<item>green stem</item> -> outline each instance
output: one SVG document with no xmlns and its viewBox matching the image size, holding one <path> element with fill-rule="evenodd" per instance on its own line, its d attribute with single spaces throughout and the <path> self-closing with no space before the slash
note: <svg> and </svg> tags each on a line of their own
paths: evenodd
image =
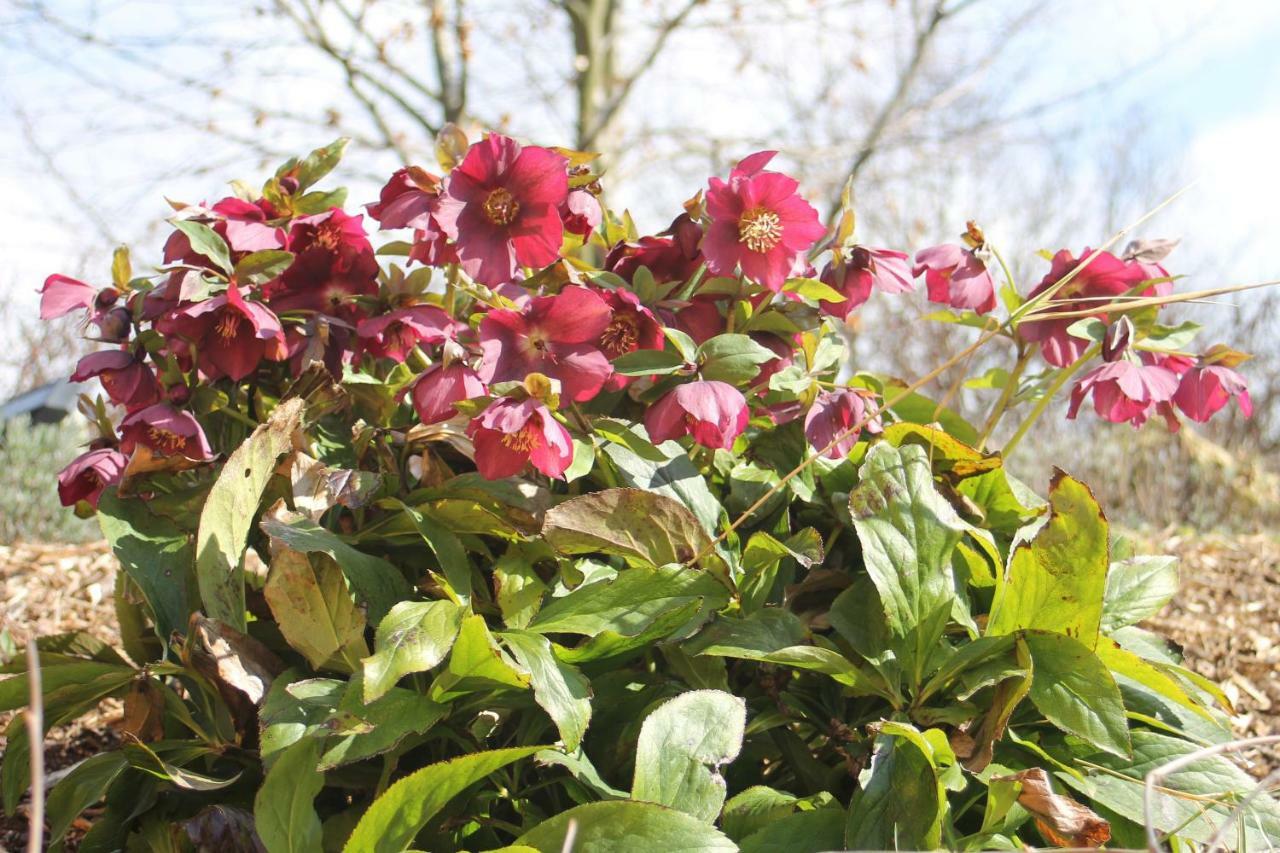
<svg viewBox="0 0 1280 853">
<path fill-rule="evenodd" d="M 1062 369 L 1033 409 L 1004 447 L 1002 451 L 1005 458 L 1009 457 L 1032 426 L 1048 407 L 1060 389 L 1089 361 L 1099 353 L 1101 345 L 1096 343 L 1086 350 L 1078 360 L 1067 368 Z"/>
<path fill-rule="evenodd" d="M 1007 377 L 1004 389 L 994 405 L 985 422 L 977 444 L 977 449 L 983 450 L 992 433 L 1007 410 L 1012 399 L 1016 393 L 1021 376 L 1034 354 L 1034 350 L 1028 348 L 1024 351 L 1021 351 L 1014 368 Z M 1021 350 L 1022 344 L 1018 344 Z"/>
</svg>

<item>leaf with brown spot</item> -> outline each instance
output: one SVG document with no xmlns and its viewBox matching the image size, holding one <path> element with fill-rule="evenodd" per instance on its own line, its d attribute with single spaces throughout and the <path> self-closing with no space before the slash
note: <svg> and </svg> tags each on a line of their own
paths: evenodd
<svg viewBox="0 0 1280 853">
<path fill-rule="evenodd" d="M 1109 822 L 1067 795 L 1054 793 L 1047 772 L 1040 768 L 1031 768 L 1010 776 L 992 777 L 1004 781 L 1017 781 L 1022 785 L 1017 801 L 1035 817 L 1037 826 L 1046 840 L 1055 845 L 1068 848 L 1098 848 L 1111 838 Z"/>
</svg>

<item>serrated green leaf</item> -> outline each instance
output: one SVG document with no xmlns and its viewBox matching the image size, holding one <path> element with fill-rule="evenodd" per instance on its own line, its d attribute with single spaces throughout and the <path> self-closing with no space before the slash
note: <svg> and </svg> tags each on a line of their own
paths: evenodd
<svg viewBox="0 0 1280 853">
<path fill-rule="evenodd" d="M 563 853 L 570 832 L 574 840 L 571 848 L 580 853 L 635 853 L 639 851 L 679 851 L 683 853 L 735 853 L 739 848 L 714 828 L 682 812 L 651 803 L 628 801 L 590 803 L 570 809 L 544 821 L 517 840 L 517 844 L 534 848 L 542 853 Z"/>
<path fill-rule="evenodd" d="M 63 848 L 63 840 L 75 819 L 87 808 L 102 799 L 111 785 L 127 767 L 127 762 L 121 752 L 111 751 L 92 756 L 76 765 L 52 787 L 47 797 L 46 812 L 49 828 L 46 840 L 48 853 L 59 853 Z"/>
<path fill-rule="evenodd" d="M 364 702 L 371 702 L 386 694 L 400 678 L 411 673 L 427 671 L 440 663 L 450 651 L 459 633 L 466 611 L 452 601 L 440 600 L 425 602 L 403 601 L 393 607 L 377 626 L 373 655 L 363 660 Z"/>
<path fill-rule="evenodd" d="M 1022 635 L 1032 662 L 1032 680 L 1028 695 L 1035 706 L 1055 726 L 1083 738 L 1098 748 L 1123 757 L 1130 753 L 1128 726 L 1120 691 L 1105 665 L 1091 649 L 1072 637 L 1044 631 L 1028 631 Z"/>
<path fill-rule="evenodd" d="M 345 672 L 352 672 L 368 653 L 364 638 L 365 617 L 350 595 L 344 575 L 336 564 L 322 556 L 314 558 L 282 547 L 274 552 L 263 594 L 281 632 L 290 645 L 302 654 L 315 669 L 331 665 Z"/>
<path fill-rule="evenodd" d="M 725 333 L 708 339 L 698 349 L 697 357 L 702 378 L 737 385 L 743 384 L 758 375 L 761 364 L 777 358 L 777 354 L 745 334 Z"/>
<path fill-rule="evenodd" d="M 741 748 L 745 729 L 746 707 L 743 699 L 718 690 L 698 690 L 685 693 L 659 706 L 646 717 L 637 743 L 632 798 L 679 809 L 709 824 L 717 818 L 726 798 L 726 784 L 719 770 L 736 758 Z"/>
<path fill-rule="evenodd" d="M 529 674 L 536 701 L 555 722 L 565 749 L 571 752 L 577 750 L 589 724 L 591 716 L 591 690 L 589 681 L 575 668 L 558 660 L 553 653 L 550 641 L 544 636 L 529 631 L 505 631 L 498 635 L 512 653 L 516 660 Z"/>
</svg>

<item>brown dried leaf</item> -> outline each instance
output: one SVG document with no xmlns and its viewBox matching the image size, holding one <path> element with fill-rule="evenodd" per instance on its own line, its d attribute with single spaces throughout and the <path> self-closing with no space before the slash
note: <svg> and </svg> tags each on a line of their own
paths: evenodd
<svg viewBox="0 0 1280 853">
<path fill-rule="evenodd" d="M 197 652 L 197 667 L 216 684 L 234 688 L 256 705 L 263 701 L 275 675 L 284 670 L 284 664 L 261 642 L 220 622 L 196 613 L 191 618 L 191 629 L 199 645 Z"/>
<path fill-rule="evenodd" d="M 295 452 L 288 473 L 292 486 L 294 506 L 314 521 L 318 522 L 323 514 L 333 506 L 340 505 L 354 509 L 364 506 L 381 483 L 380 475 L 370 472 L 331 468 L 302 452 Z"/>
<path fill-rule="evenodd" d="M 164 709 L 165 703 L 163 689 L 150 678 L 142 677 L 134 681 L 124 699 L 123 716 L 120 725 L 122 731 L 144 742 L 152 742 L 164 739 Z"/>
<path fill-rule="evenodd" d="M 1034 815 L 1038 827 L 1046 839 L 1056 845 L 1069 848 L 1098 848 L 1111 838 L 1110 823 L 1068 795 L 1054 793 L 1047 772 L 1040 768 L 1032 768 L 1013 775 L 994 778 L 1022 783 L 1017 802 Z"/>
</svg>

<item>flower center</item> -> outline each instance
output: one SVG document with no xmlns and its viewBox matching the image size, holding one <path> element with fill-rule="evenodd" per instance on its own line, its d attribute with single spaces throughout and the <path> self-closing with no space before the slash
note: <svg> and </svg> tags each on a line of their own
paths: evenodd
<svg viewBox="0 0 1280 853">
<path fill-rule="evenodd" d="M 185 437 L 163 428 L 153 426 L 148 429 L 147 435 L 150 444 L 168 454 L 176 453 L 184 448 L 186 443 Z"/>
<path fill-rule="evenodd" d="M 638 342 L 638 324 L 632 316 L 626 315 L 616 315 L 601 336 L 601 348 L 612 357 L 635 350 Z"/>
<path fill-rule="evenodd" d="M 239 329 L 241 320 L 242 319 L 238 313 L 233 311 L 223 311 L 215 327 L 215 333 L 224 343 L 228 342 L 235 337 Z"/>
<path fill-rule="evenodd" d="M 501 443 L 508 448 L 518 453 L 527 454 L 540 445 L 540 438 L 536 430 L 531 425 L 527 424 L 517 432 L 506 434 L 501 437 Z"/>
<path fill-rule="evenodd" d="M 508 190 L 500 187 L 491 191 L 483 204 L 483 212 L 492 224 L 503 226 L 511 224 L 516 218 L 520 209 L 520 205 Z"/>
<path fill-rule="evenodd" d="M 767 252 L 776 246 L 781 239 L 783 232 L 779 216 L 772 211 L 758 207 L 746 212 L 739 221 L 739 240 L 751 251 L 759 253 Z"/>
<path fill-rule="evenodd" d="M 397 322 L 390 325 L 384 336 L 385 343 L 384 348 L 392 352 L 398 351 L 405 352 L 410 350 L 416 345 L 418 338 L 413 329 L 402 323 Z"/>
<path fill-rule="evenodd" d="M 327 220 L 319 225 L 316 232 L 315 239 L 316 244 L 325 249 L 332 252 L 338 248 L 341 242 L 341 226 L 331 220 Z"/>
</svg>

